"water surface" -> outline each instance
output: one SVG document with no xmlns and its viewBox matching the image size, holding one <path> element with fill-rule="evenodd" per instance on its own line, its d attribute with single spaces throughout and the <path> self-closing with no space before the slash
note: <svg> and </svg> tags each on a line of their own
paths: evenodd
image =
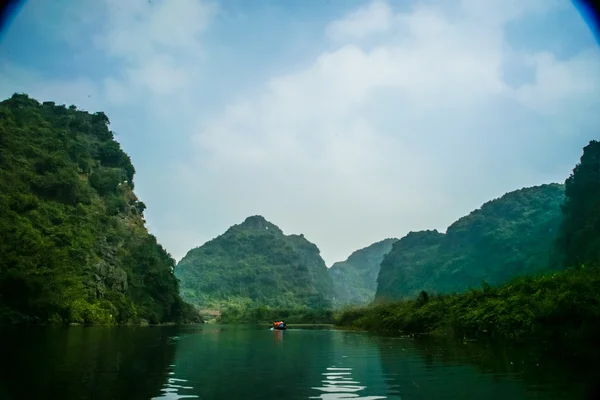
<svg viewBox="0 0 600 400">
<path fill-rule="evenodd" d="M 181 327 L 133 327 L 1 328 L 2 366 L 0 377 L 0 399 L 176 399 L 185 398 L 208 399 L 267 399 L 275 397 L 292 399 L 587 399 L 599 375 L 597 367 L 568 352 L 557 355 L 557 349 L 542 345 L 502 346 L 477 343 L 375 336 L 366 333 L 303 328 L 274 331 L 259 327 L 204 324 Z"/>
</svg>

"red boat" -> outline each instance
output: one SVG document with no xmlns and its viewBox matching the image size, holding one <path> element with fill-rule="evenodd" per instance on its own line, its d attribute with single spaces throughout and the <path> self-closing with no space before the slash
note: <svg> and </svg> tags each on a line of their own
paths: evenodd
<svg viewBox="0 0 600 400">
<path fill-rule="evenodd" d="M 284 322 L 282 321 L 277 321 L 279 322 L 274 322 L 272 328 L 275 330 L 286 330 L 287 328 Z"/>
</svg>

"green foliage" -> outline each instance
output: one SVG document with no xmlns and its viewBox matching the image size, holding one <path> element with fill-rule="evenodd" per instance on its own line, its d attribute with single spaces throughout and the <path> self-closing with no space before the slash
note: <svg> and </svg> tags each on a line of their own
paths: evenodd
<svg viewBox="0 0 600 400">
<path fill-rule="evenodd" d="M 23 94 L 17 94 L 0 103 L 0 250 L 0 322 L 27 323 L 75 323 L 96 324 L 135 323 L 143 319 L 153 322 L 199 320 L 198 313 L 179 298 L 177 281 L 173 273 L 174 261 L 146 230 L 142 214 L 145 207 L 133 193 L 133 176 L 135 172 L 128 155 L 123 152 L 108 128 L 108 118 L 102 113 L 91 114 L 49 102 L 41 104 Z"/>
<path fill-rule="evenodd" d="M 175 270 L 181 284 L 182 296 L 188 301 L 204 308 L 228 309 L 227 313 L 235 320 L 237 313 L 244 313 L 244 308 L 262 305 L 294 309 L 300 307 L 318 309 L 331 307 L 332 291 L 332 282 L 318 248 L 300 235 L 286 235 L 276 226 L 259 216 L 253 216 L 246 219 L 243 223 L 229 228 L 225 233 L 197 248 L 193 249 L 180 261 Z"/>
<path fill-rule="evenodd" d="M 517 339 L 528 337 L 556 339 L 593 340 L 600 334 L 600 326 L 597 322 L 600 317 L 600 269 L 581 267 L 576 269 L 534 276 L 516 278 L 496 289 L 484 284 L 481 290 L 470 289 L 464 293 L 428 296 L 426 302 L 423 293 L 415 300 L 404 300 L 393 302 L 380 302 L 364 307 L 346 308 L 337 318 L 337 325 L 372 330 L 392 330 L 407 333 L 453 333 L 461 337 L 493 336 Z"/>
<path fill-rule="evenodd" d="M 115 322 L 114 316 L 117 312 L 116 308 L 109 301 L 103 300 L 93 304 L 89 304 L 85 299 L 76 299 L 70 306 L 70 312 L 68 320 L 73 323 L 92 324 L 111 324 Z"/>
<path fill-rule="evenodd" d="M 374 299 L 377 286 L 377 278 L 380 268 L 380 264 L 383 258 L 391 249 L 393 244 L 398 239 L 390 238 L 375 243 L 367 247 L 353 252 L 344 262 L 336 262 L 328 271 L 332 278 L 334 289 L 334 306 L 338 307 L 351 304 L 360 305 L 370 303 Z"/>
<path fill-rule="evenodd" d="M 415 296 L 422 290 L 438 293 L 460 292 L 485 280 L 491 285 L 501 284 L 516 276 L 536 273 L 554 269 L 549 264 L 550 251 L 556 238 L 562 217 L 560 207 L 564 197 L 564 186 L 557 184 L 549 184 L 510 192 L 498 199 L 486 203 L 479 209 L 453 223 L 444 234 L 434 231 L 412 232 L 395 243 L 392 249 L 383 259 L 379 276 L 376 298 L 391 300 Z"/>
<path fill-rule="evenodd" d="M 565 183 L 565 192 L 566 198 L 562 209 L 564 217 L 561 227 L 558 243 L 559 247 L 559 252 L 563 257 L 562 263 L 567 266 L 586 264 L 600 265 L 600 142 L 593 140 L 584 148 L 582 157 Z"/>
<path fill-rule="evenodd" d="M 100 196 L 104 196 L 117 193 L 118 186 L 125 180 L 125 172 L 118 168 L 111 168 L 97 167 L 89 176 L 89 183 L 96 191 Z"/>
</svg>

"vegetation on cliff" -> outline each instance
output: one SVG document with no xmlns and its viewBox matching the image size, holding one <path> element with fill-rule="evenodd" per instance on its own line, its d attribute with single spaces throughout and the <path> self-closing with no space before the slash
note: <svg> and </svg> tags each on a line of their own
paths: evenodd
<svg viewBox="0 0 600 400">
<path fill-rule="evenodd" d="M 398 240 L 394 238 L 388 238 L 361 249 L 354 252 L 344 261 L 335 263 L 329 268 L 329 272 L 332 278 L 334 289 L 334 306 L 338 307 L 351 304 L 358 305 L 362 305 L 367 304 L 374 300 L 377 284 L 377 279 L 383 257 L 391 250 L 393 243 Z"/>
<path fill-rule="evenodd" d="M 192 307 L 181 300 L 178 291 L 178 283 L 173 273 L 175 261 L 146 229 L 143 214 L 145 206 L 134 194 L 134 168 L 128 155 L 124 153 L 108 128 L 109 120 L 103 112 L 90 113 L 50 102 L 40 103 L 24 94 L 16 94 L 0 103 L 0 238 L 0 323 L 136 323 L 144 319 L 152 323 L 181 321 L 198 318 Z"/>
<path fill-rule="evenodd" d="M 439 293 L 460 292 L 472 287 L 479 287 L 483 280 L 492 285 L 502 284 L 517 276 L 540 273 L 550 269 L 549 258 L 554 245 L 562 218 L 561 205 L 564 199 L 564 184 L 549 184 L 522 189 L 508 193 L 498 199 L 487 202 L 479 209 L 453 223 L 444 234 L 435 231 L 412 232 L 395 243 L 392 249 L 382 260 L 376 295 L 377 300 L 391 300 L 415 296 L 422 290 Z"/>
<path fill-rule="evenodd" d="M 562 271 L 541 273 L 534 276 L 520 276 L 498 287 L 492 287 L 485 281 L 480 289 L 470 289 L 462 293 L 434 295 L 422 290 L 416 299 L 391 302 L 384 301 L 361 308 L 346 309 L 337 320 L 338 325 L 377 330 L 398 330 L 411 333 L 450 331 L 465 336 L 489 335 L 515 338 L 532 337 L 593 340 L 600 334 L 600 326 L 597 322 L 600 317 L 600 254 L 598 250 L 600 210 L 598 206 L 600 198 L 600 142 L 592 141 L 584 149 L 584 154 L 565 184 L 565 199 L 562 208 L 563 219 L 559 226 L 558 239 L 554 242 L 557 246 L 548 250 L 549 254 L 558 254 L 568 268 Z"/>
<path fill-rule="evenodd" d="M 231 315 L 237 315 L 246 309 L 250 309 L 261 305 L 266 306 L 291 309 L 303 308 L 314 309 L 330 308 L 333 295 L 332 282 L 318 248 L 301 235 L 286 235 L 275 225 L 267 221 L 261 216 L 250 216 L 242 223 L 231 227 L 225 233 L 195 249 L 190 250 L 176 267 L 176 275 L 180 279 L 182 296 L 188 301 L 204 308 L 218 308 Z"/>
</svg>

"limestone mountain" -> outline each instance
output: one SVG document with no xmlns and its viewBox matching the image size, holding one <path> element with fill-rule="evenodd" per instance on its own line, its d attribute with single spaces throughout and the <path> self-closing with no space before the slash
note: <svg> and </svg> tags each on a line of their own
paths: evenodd
<svg viewBox="0 0 600 400">
<path fill-rule="evenodd" d="M 73 106 L 67 107 L 50 102 L 40 103 L 24 94 L 16 94 L 0 104 L 0 323 L 135 323 L 143 319 L 153 322 L 180 321 L 193 314 L 191 306 L 182 302 L 173 270 L 175 262 L 146 229 L 143 214 L 145 206 L 135 195 L 133 181 L 135 170 L 128 156 L 114 139 L 107 116 L 101 112 L 90 114 Z"/>
<path fill-rule="evenodd" d="M 461 218 L 450 226 L 445 234 L 435 231 L 412 232 L 395 243 L 381 263 L 376 295 L 376 299 L 396 299 L 407 296 L 411 297 L 423 290 L 436 293 L 459 292 L 471 287 L 481 287 L 483 280 L 492 285 L 501 284 L 516 276 L 531 274 L 554 268 L 550 262 L 562 218 L 561 205 L 565 197 L 564 184 L 547 184 L 510 192 L 499 198 L 486 203 L 480 208 Z"/>
<path fill-rule="evenodd" d="M 329 270 L 333 282 L 334 292 L 334 306 L 340 306 L 353 304 L 360 305 L 367 304 L 374 300 L 377 286 L 377 279 L 380 268 L 380 264 L 384 257 L 391 249 L 394 242 L 399 239 L 394 238 L 388 238 L 361 249 L 355 251 L 344 261 L 334 263 Z"/>
<path fill-rule="evenodd" d="M 256 215 L 247 218 L 243 223 L 230 227 L 225 233 L 188 252 L 176 267 L 176 275 L 180 281 L 182 297 L 199 306 L 220 308 L 230 303 L 241 303 L 247 305 L 262 305 L 280 307 L 296 307 L 325 308 L 330 307 L 333 295 L 332 282 L 318 248 L 301 235 L 286 235 L 276 226 L 261 216 Z"/>
</svg>

